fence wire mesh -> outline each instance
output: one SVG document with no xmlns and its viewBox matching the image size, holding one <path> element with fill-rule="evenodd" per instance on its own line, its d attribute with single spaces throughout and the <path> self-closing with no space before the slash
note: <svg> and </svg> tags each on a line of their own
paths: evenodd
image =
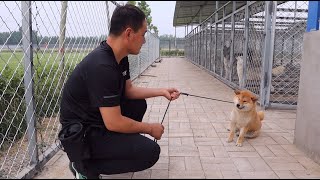
<svg viewBox="0 0 320 180">
<path fill-rule="evenodd" d="M 210 71 L 213 75 L 227 84 L 235 88 L 246 88 L 262 98 L 259 102 L 265 107 L 270 107 L 274 105 L 279 105 L 285 108 L 295 107 L 297 103 L 300 69 L 303 35 L 306 29 L 306 24 L 308 9 L 308 1 L 249 1 L 223 2 L 215 2 L 219 5 L 215 12 L 201 24 L 197 26 L 186 36 L 185 57 L 194 63 Z M 202 36 L 204 31 L 207 36 Z M 270 39 L 265 39 L 267 35 Z M 208 51 L 208 41 L 210 46 Z M 272 49 L 269 54 L 268 49 Z M 204 26 L 206 30 L 202 31 Z M 227 12 L 227 9 L 232 10 Z"/>
<path fill-rule="evenodd" d="M 34 166 L 49 159 L 49 153 L 57 151 L 57 135 L 60 129 L 59 118 L 59 106 L 63 85 L 74 68 L 83 58 L 103 41 L 108 36 L 109 21 L 116 6 L 113 2 L 108 1 L 94 2 L 50 1 L 0 1 L 0 8 L 0 178 L 17 178 L 26 177 L 27 172 L 32 171 Z M 146 41 L 139 55 L 129 56 L 131 75 L 133 80 L 159 57 L 159 38 L 148 31 L 146 35 Z"/>
<path fill-rule="evenodd" d="M 303 34 L 306 29 L 306 21 L 308 13 L 307 6 L 308 8 L 308 1 L 290 1 L 277 5 L 276 13 L 275 46 L 272 74 L 272 81 L 273 91 L 270 100 L 271 103 L 295 105 L 297 104 L 298 93 L 299 85 L 300 69 L 300 65 L 302 57 L 302 50 Z"/>
<path fill-rule="evenodd" d="M 243 58 L 244 47 L 245 41 L 244 42 L 245 34 L 245 30 L 244 32 L 245 26 L 245 10 L 244 10 L 237 12 L 234 16 L 235 21 L 234 40 L 233 49 L 234 47 L 234 59 L 234 63 L 237 63 L 237 60 L 241 61 Z M 238 72 L 238 70 L 233 68 L 232 72 L 231 81 L 237 85 L 238 86 L 240 86 L 242 78 L 238 78 L 240 77 L 243 77 L 243 73 L 239 71 L 241 70 L 240 68 Z M 233 65 L 233 67 L 237 67 L 237 65 Z"/>
<path fill-rule="evenodd" d="M 209 45 L 210 53 L 210 57 L 209 55 L 210 63 L 210 68 L 209 70 L 213 72 L 215 71 L 215 66 L 214 62 L 216 51 L 216 35 L 215 37 L 216 27 L 215 29 L 216 25 L 212 23 L 210 25 L 210 30 L 209 34 L 210 38 L 210 47 Z"/>
<path fill-rule="evenodd" d="M 261 1 L 261 2 L 254 4 L 249 6 L 249 24 L 248 28 L 249 30 L 247 55 L 246 64 L 246 70 L 245 68 L 246 76 L 245 87 L 256 94 L 260 94 L 260 84 L 262 76 L 262 63 L 263 59 L 262 54 L 263 54 L 264 36 L 265 8 L 265 3 Z"/>
<path fill-rule="evenodd" d="M 222 40 L 223 34 L 223 26 L 221 22 L 220 22 L 216 24 L 217 28 L 216 35 L 216 40 L 217 40 L 216 44 L 216 48 L 215 63 L 215 73 L 220 76 L 222 76 L 222 72 L 223 66 L 222 62 L 223 60 L 221 55 L 223 46 L 223 38 Z"/>
</svg>

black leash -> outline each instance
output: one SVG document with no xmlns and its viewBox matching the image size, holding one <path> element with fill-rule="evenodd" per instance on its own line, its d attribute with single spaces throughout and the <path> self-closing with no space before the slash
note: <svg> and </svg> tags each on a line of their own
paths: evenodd
<svg viewBox="0 0 320 180">
<path fill-rule="evenodd" d="M 172 96 L 168 104 L 165 112 L 162 120 L 161 123 L 162 124 L 164 120 L 166 114 L 170 104 L 172 100 Z M 157 141 L 154 137 L 154 142 L 158 142 Z"/>
<path fill-rule="evenodd" d="M 233 103 L 234 102 L 228 101 L 227 101 L 216 99 L 205 97 L 194 95 L 193 95 L 186 93 L 181 92 L 180 94 L 188 96 L 192 96 L 201 98 L 213 100 L 218 101 L 229 103 Z"/>
<path fill-rule="evenodd" d="M 217 99 L 211 98 L 200 96 L 190 94 L 181 92 L 180 94 L 188 96 L 192 96 L 206 99 L 218 101 L 229 103 L 233 103 L 234 102 L 228 101 L 226 101 Z M 161 123 L 162 124 L 164 120 L 166 114 L 170 104 L 172 100 L 172 97 L 171 100 L 169 102 L 165 112 L 162 120 Z M 158 142 L 157 141 L 154 137 L 154 142 Z"/>
</svg>

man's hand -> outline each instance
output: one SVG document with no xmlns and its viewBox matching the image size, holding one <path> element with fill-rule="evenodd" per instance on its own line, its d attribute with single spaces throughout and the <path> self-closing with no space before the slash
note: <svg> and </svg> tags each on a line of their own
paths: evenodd
<svg viewBox="0 0 320 180">
<path fill-rule="evenodd" d="M 164 126 L 162 124 L 158 123 L 152 123 L 150 124 L 151 130 L 149 134 L 153 137 L 158 140 L 160 140 L 162 135 L 164 132 Z"/>
<path fill-rule="evenodd" d="M 167 98 L 169 100 L 174 100 L 178 98 L 179 98 L 180 94 L 180 92 L 175 88 L 167 88 L 169 89 L 165 89 L 163 90 L 164 94 L 163 96 Z"/>
</svg>

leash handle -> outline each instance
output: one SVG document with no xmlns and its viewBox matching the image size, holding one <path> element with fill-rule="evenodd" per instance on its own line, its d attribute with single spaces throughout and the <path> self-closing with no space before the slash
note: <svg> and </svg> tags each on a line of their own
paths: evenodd
<svg viewBox="0 0 320 180">
<path fill-rule="evenodd" d="M 172 96 L 167 106 L 166 110 L 162 119 L 161 124 L 162 124 L 165 118 L 165 116 L 169 107 L 170 104 L 172 100 Z M 158 142 L 157 141 L 154 137 L 154 142 Z"/>
</svg>

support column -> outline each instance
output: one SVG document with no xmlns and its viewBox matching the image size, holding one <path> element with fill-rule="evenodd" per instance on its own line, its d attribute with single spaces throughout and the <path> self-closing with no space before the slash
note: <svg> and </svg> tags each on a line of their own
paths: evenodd
<svg viewBox="0 0 320 180">
<path fill-rule="evenodd" d="M 320 1 L 309 1 L 308 13 L 307 26 L 307 27 L 306 31 L 308 32 L 312 31 L 319 30 L 320 13 Z"/>
</svg>

